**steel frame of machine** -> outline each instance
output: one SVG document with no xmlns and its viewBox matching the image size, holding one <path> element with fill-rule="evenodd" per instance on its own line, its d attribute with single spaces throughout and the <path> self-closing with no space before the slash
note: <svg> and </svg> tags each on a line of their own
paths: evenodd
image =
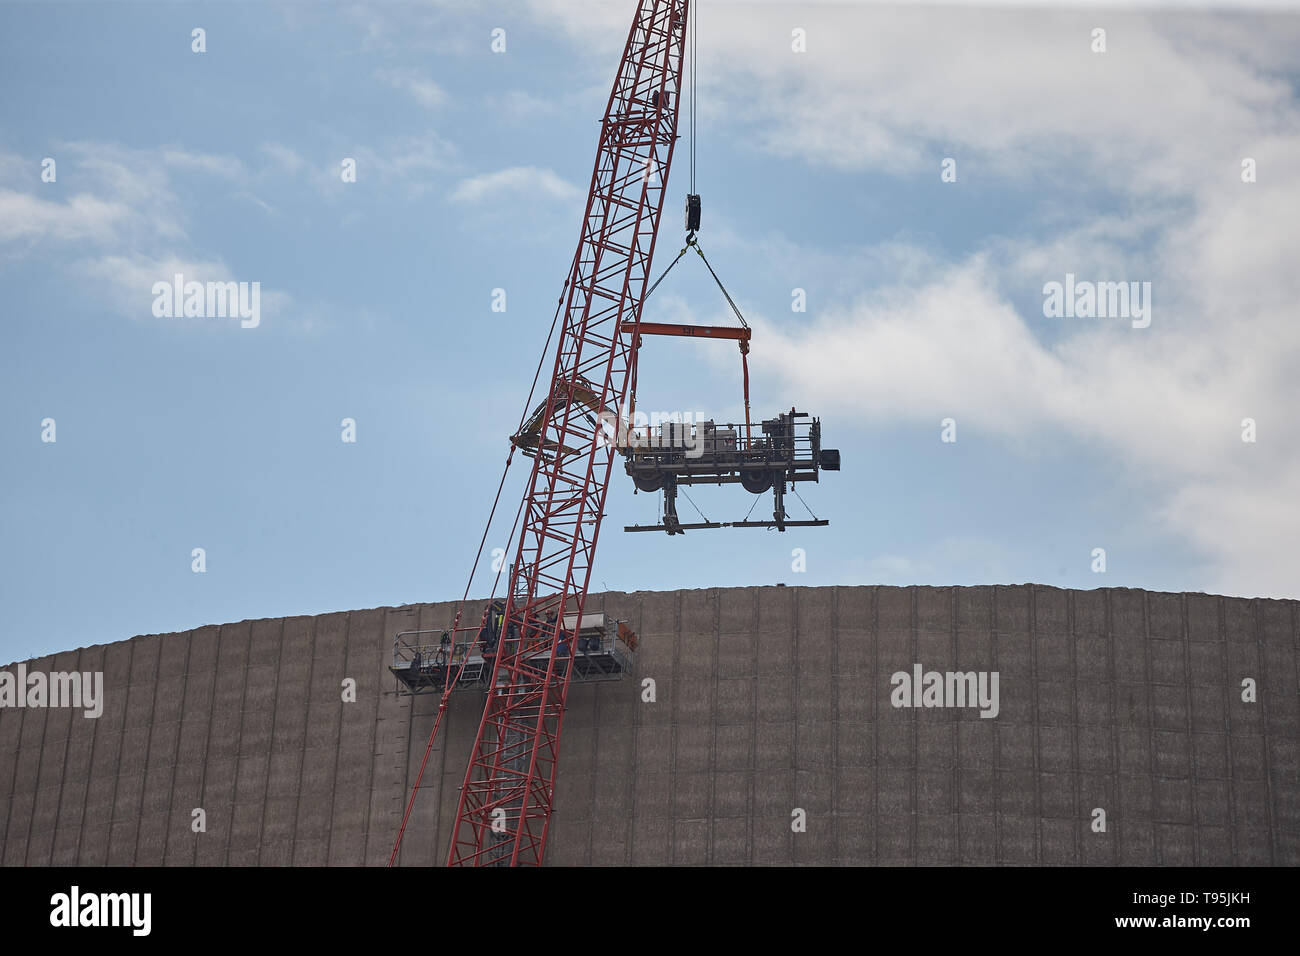
<svg viewBox="0 0 1300 956">
<path fill-rule="evenodd" d="M 619 448 L 626 458 L 625 469 L 640 492 L 663 492 L 663 518 L 661 524 L 625 526 L 628 532 L 665 531 L 672 536 L 690 530 L 729 527 L 776 528 L 827 526 L 826 519 L 796 520 L 788 517 L 785 510 L 786 484 L 819 480 L 820 470 L 840 470 L 839 451 L 821 447 L 820 420 L 793 409 L 761 423 L 761 438 L 741 432 L 737 424 L 695 423 L 669 423 L 629 435 L 629 441 Z M 773 520 L 684 523 L 678 518 L 675 501 L 679 485 L 740 483 L 751 494 L 773 493 Z"/>
</svg>

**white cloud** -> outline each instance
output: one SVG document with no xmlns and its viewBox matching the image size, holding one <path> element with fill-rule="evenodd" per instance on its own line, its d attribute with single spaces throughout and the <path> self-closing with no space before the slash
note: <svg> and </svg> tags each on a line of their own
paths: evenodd
<svg viewBox="0 0 1300 956">
<path fill-rule="evenodd" d="M 820 414 L 873 427 L 910 423 L 938 434 L 941 418 L 956 417 L 961 441 L 1003 441 L 1013 453 L 1048 448 L 1081 456 L 1098 447 L 1119 472 L 1157 490 L 1148 510 L 1166 529 L 1182 536 L 1214 565 L 1218 588 L 1234 593 L 1294 596 L 1300 563 L 1293 547 L 1300 523 L 1300 425 L 1291 412 L 1300 406 L 1300 330 L 1294 321 L 1294 278 L 1280 273 L 1280 257 L 1300 254 L 1293 241 L 1263 243 L 1259 257 L 1224 257 L 1214 265 L 1176 259 L 1179 233 L 1171 231 L 1162 252 L 1166 271 L 1153 275 L 1156 291 L 1179 279 L 1187 287 L 1155 302 L 1152 326 L 1142 331 L 1119 319 L 1057 320 L 1020 312 L 999 292 L 1007 266 L 988 253 L 933 271 L 926 281 L 884 289 L 851 303 L 827 309 L 809 324 L 797 326 L 756 316 L 754 367 L 777 383 L 762 390 L 793 394 Z M 1283 200 L 1272 218 L 1245 217 L 1235 230 L 1229 218 L 1214 225 L 1190 223 L 1186 231 L 1214 233 L 1220 243 L 1250 246 L 1252 229 L 1279 237 L 1292 207 Z M 1233 317 L 1205 308 L 1239 284 L 1249 288 L 1252 308 Z M 1241 442 L 1241 420 L 1250 416 L 1260 423 L 1257 444 Z"/>
<path fill-rule="evenodd" d="M 1051 446 L 1088 460 L 1097 456 L 1157 495 L 1143 506 L 1116 502 L 1116 513 L 1147 514 L 1210 563 L 1214 587 L 1233 593 L 1296 596 L 1300 580 L 1300 424 L 1291 413 L 1300 406 L 1300 326 L 1294 320 L 1300 293 L 1300 182 L 1300 110 L 1289 78 L 1300 18 L 1182 16 L 1106 11 L 1109 53 L 1088 51 L 1092 13 L 829 5 L 798 8 L 797 23 L 808 30 L 808 54 L 789 52 L 792 6 L 702 6 L 701 101 L 706 110 L 742 118 L 768 150 L 805 165 L 938 178 L 940 157 L 957 156 L 960 182 L 1020 183 L 1046 199 L 1082 185 L 1103 190 L 1123 212 L 1035 222 L 1033 235 L 991 236 L 957 263 L 930 262 L 924 249 L 907 256 L 908 275 L 880 282 L 883 248 L 842 257 L 841 273 L 866 277 L 852 294 L 826 284 L 809 290 L 819 304 L 800 326 L 756 316 L 754 368 L 825 415 L 851 416 L 869 426 L 911 423 L 937 432 L 940 418 L 957 417 L 963 440 L 1000 441 L 1013 455 Z M 1048 320 L 1023 298 L 1070 270 L 1082 278 L 1151 280 L 1155 307 L 1151 329 L 1135 330 L 1121 320 Z M 1247 155 L 1259 161 L 1259 183 L 1242 184 L 1239 163 Z M 1261 422 L 1257 445 L 1240 441 L 1240 421 L 1249 416 Z M 546 9 L 586 40 L 590 26 L 573 22 L 549 0 Z M 766 255 L 781 242 L 768 239 L 747 244 Z M 817 265 L 816 251 L 794 249 L 801 262 Z"/>
<path fill-rule="evenodd" d="M 161 152 L 135 151 L 111 144 L 72 142 L 58 144 L 49 152 L 58 163 L 58 180 L 51 184 L 41 183 L 37 174 L 31 177 L 26 191 L 0 190 L 0 241 L 43 240 L 67 242 L 83 240 L 98 243 L 145 243 L 161 239 L 184 239 L 184 218 Z M 62 198 L 74 184 L 76 192 L 66 199 Z"/>
<path fill-rule="evenodd" d="M 161 160 L 172 168 L 191 171 L 198 171 L 223 178 L 234 179 L 245 178 L 248 174 L 242 162 L 237 158 L 232 156 L 198 153 L 174 147 L 165 147 L 160 152 Z"/>
<path fill-rule="evenodd" d="M 380 68 L 375 71 L 374 75 L 376 79 L 406 94 L 426 108 L 434 108 L 443 104 L 446 100 L 446 94 L 439 85 L 419 70 L 408 68 Z"/>
<path fill-rule="evenodd" d="M 525 90 L 509 90 L 498 94 L 489 94 L 487 98 L 488 108 L 516 119 L 532 119 L 552 117 L 561 111 L 560 100 L 541 96 Z M 555 90 L 556 95 L 561 96 L 563 91 Z"/>
<path fill-rule="evenodd" d="M 122 315 L 151 318 L 152 285 L 180 273 L 195 281 L 263 281 L 264 276 L 234 275 L 221 258 L 193 252 L 194 243 L 188 233 L 185 208 L 172 177 L 172 172 L 196 172 L 225 179 L 243 179 L 249 174 L 241 161 L 233 157 L 203 154 L 172 147 L 146 150 L 99 142 L 58 143 L 51 153 L 60 162 L 58 183 L 43 185 L 35 175 L 28 192 L 0 189 L 0 243 L 12 243 L 24 254 L 18 243 L 76 243 L 83 247 L 62 258 L 71 274 L 102 293 L 109 306 Z M 272 318 L 282 316 L 291 302 L 288 294 L 267 288 L 261 291 L 262 314 Z M 57 198 L 68 182 L 76 182 L 81 190 L 64 201 Z M 0 165 L 10 165 L 8 154 L 0 153 Z M 243 189 L 237 195 L 261 202 Z"/>
<path fill-rule="evenodd" d="M 311 181 L 327 196 L 336 197 L 352 186 L 343 184 L 340 177 L 342 158 L 349 157 L 356 160 L 357 183 L 367 189 L 400 187 L 416 197 L 428 192 L 437 184 L 435 177 L 456 167 L 455 148 L 434 132 L 430 131 L 420 135 L 402 136 L 386 140 L 374 146 L 347 145 L 335 147 L 336 156 L 314 170 Z"/>
<path fill-rule="evenodd" d="M 824 415 L 851 416 L 868 426 L 911 423 L 937 432 L 940 418 L 957 417 L 965 440 L 1000 441 L 1015 455 L 1050 445 L 1084 458 L 1097 455 L 1159 496 L 1139 509 L 1210 562 L 1218 588 L 1234 593 L 1296 596 L 1300 580 L 1300 428 L 1291 411 L 1300 406 L 1300 329 L 1294 314 L 1300 295 L 1300 183 L 1300 111 L 1291 77 L 1300 18 L 1107 9 L 1108 53 L 1088 49 L 1096 15 L 1085 10 L 855 4 L 716 4 L 700 6 L 701 130 L 724 115 L 764 149 L 810 170 L 820 167 L 937 179 L 942 157 L 957 158 L 960 188 L 1017 184 L 1044 201 L 1082 187 L 1106 195 L 1120 212 L 1036 218 L 1032 235 L 991 236 L 958 262 L 943 263 L 899 240 L 849 255 L 794 246 L 777 237 L 724 239 L 756 261 L 792 262 L 817 305 L 798 325 L 755 315 L 755 370 Z M 1070 270 L 1083 278 L 1152 281 L 1153 327 L 1140 331 L 1119 320 L 1047 320 L 1024 296 Z M 588 5 L 533 0 L 536 16 L 558 23 L 581 43 L 613 49 L 621 40 L 613 12 L 592 19 Z M 916 559 L 885 555 L 876 570 L 919 570 Z M 1244 416 L 1261 421 L 1258 444 L 1239 440 Z M 839 274 L 857 277 L 856 289 L 827 276 L 826 260 L 839 257 Z M 1259 183 L 1240 182 L 1241 158 L 1258 160 Z M 790 30 L 807 30 L 808 53 L 790 51 Z M 882 265 L 891 255 L 905 267 L 894 279 Z"/>
<path fill-rule="evenodd" d="M 131 215 L 131 209 L 121 202 L 101 199 L 86 193 L 79 193 L 62 202 L 0 188 L 0 242 L 49 239 L 60 241 L 88 240 L 102 243 L 111 241 L 119 228 Z"/>
<path fill-rule="evenodd" d="M 270 164 L 259 171 L 258 178 L 265 187 L 271 179 L 278 185 L 282 181 L 275 174 L 286 174 L 297 179 L 304 169 L 309 174 L 303 179 L 322 194 L 332 197 L 340 196 L 340 187 L 347 188 L 340 177 L 344 157 L 354 159 L 357 164 L 357 182 L 367 188 L 403 186 L 417 196 L 434 187 L 434 176 L 454 169 L 457 164 L 455 147 L 431 129 L 420 134 L 392 137 L 367 145 L 338 141 L 316 155 L 308 157 L 285 144 L 274 142 L 263 143 L 260 148 Z M 255 202 L 264 205 L 260 199 L 252 197 Z"/>
<path fill-rule="evenodd" d="M 921 166 L 935 170 L 942 156 L 984 163 L 989 175 L 1019 180 L 1032 174 L 1059 177 L 1082 167 L 1089 176 L 1133 193 L 1180 190 L 1218 163 L 1234 162 L 1245 137 L 1258 130 L 1258 120 L 1294 115 L 1293 89 L 1285 77 L 1262 74 L 1259 62 L 1285 65 L 1300 40 L 1300 18 L 1240 19 L 1107 9 L 1108 53 L 1094 54 L 1089 47 L 1096 16 L 1084 9 L 1026 10 L 1017 6 L 969 8 L 893 4 L 718 3 L 699 6 L 701 135 L 708 137 L 712 116 L 743 120 L 756 143 L 777 154 L 843 169 L 874 169 L 908 176 Z M 538 20 L 558 24 L 584 45 L 613 49 L 624 42 L 631 15 L 611 4 L 531 0 Z M 791 29 L 797 26 L 807 31 L 807 53 L 791 51 Z"/>
<path fill-rule="evenodd" d="M 233 281 L 233 277 L 224 263 L 216 260 L 195 260 L 173 255 L 154 257 L 137 254 L 107 254 L 96 258 L 81 261 L 77 266 L 83 275 L 102 282 L 110 289 L 109 296 L 111 305 L 121 314 L 142 319 L 150 317 L 153 298 L 152 287 L 158 281 L 170 282 L 175 274 L 182 274 L 187 281 L 212 282 Z"/>
<path fill-rule="evenodd" d="M 553 170 L 526 166 L 519 166 L 463 179 L 452 191 L 449 198 L 454 201 L 471 203 L 511 195 L 527 196 L 561 200 L 573 199 L 580 195 L 578 188 L 561 179 Z"/>
<path fill-rule="evenodd" d="M 1245 596 L 1297 597 L 1295 543 L 1300 537 L 1300 473 L 1293 459 L 1282 471 L 1269 466 L 1255 468 L 1245 465 L 1220 477 L 1189 481 L 1176 487 L 1166 500 L 1157 504 L 1162 520 L 1189 538 L 1196 551 L 1213 556 L 1217 566 L 1214 589 Z M 1260 441 L 1295 440 L 1294 428 L 1287 428 L 1289 436 L 1273 435 Z M 1254 449 L 1243 445 L 1242 457 L 1248 456 Z"/>
<path fill-rule="evenodd" d="M 294 149 L 279 143 L 270 142 L 262 144 L 261 149 L 278 167 L 291 174 L 295 174 L 301 170 L 306 163 L 303 159 Z"/>
<path fill-rule="evenodd" d="M 156 282 L 171 283 L 177 274 L 182 275 L 185 281 L 204 283 L 215 282 L 262 281 L 258 275 L 235 275 L 225 263 L 218 259 L 194 259 L 172 254 L 150 256 L 136 253 L 128 255 L 109 254 L 77 263 L 77 270 L 85 276 L 103 283 L 108 292 L 108 300 L 114 310 L 127 317 L 152 321 L 173 321 L 155 319 L 152 314 L 153 287 Z M 286 292 L 260 287 L 260 307 L 263 320 L 282 317 L 293 302 Z M 218 323 L 190 323 L 212 327 L 220 327 Z"/>
</svg>

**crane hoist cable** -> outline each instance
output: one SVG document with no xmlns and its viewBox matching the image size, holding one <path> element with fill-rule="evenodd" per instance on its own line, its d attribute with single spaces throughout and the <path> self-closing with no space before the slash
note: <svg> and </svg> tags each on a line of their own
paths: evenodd
<svg viewBox="0 0 1300 956">
<path fill-rule="evenodd" d="M 690 88 L 689 116 L 690 144 L 689 164 L 690 174 L 690 195 L 696 195 L 696 154 L 697 132 L 696 122 L 697 110 L 698 41 L 698 29 L 699 11 L 697 3 L 689 12 L 691 20 L 691 45 Z"/>
<path fill-rule="evenodd" d="M 699 9 L 695 6 L 689 13 L 691 37 L 688 103 L 690 143 L 689 156 L 690 186 L 686 201 L 686 222 L 687 234 L 685 243 L 675 258 L 646 291 L 643 302 L 649 298 L 691 248 L 698 254 L 746 334 L 737 337 L 742 359 L 743 389 L 746 441 L 752 440 L 749 392 L 749 376 L 747 359 L 751 329 L 740 310 L 700 247 L 696 234 L 699 229 L 701 213 L 700 197 L 696 191 L 698 44 L 698 31 Z M 648 330 L 656 334 L 716 334 L 718 330 L 681 327 L 676 332 L 652 325 Z M 636 373 L 634 369 L 631 393 L 631 408 L 635 409 Z"/>
</svg>

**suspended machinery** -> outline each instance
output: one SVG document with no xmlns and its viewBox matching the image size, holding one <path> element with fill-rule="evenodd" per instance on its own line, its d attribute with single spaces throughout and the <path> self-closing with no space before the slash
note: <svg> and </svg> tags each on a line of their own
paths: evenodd
<svg viewBox="0 0 1300 956">
<path fill-rule="evenodd" d="M 669 534 L 718 524 L 681 524 L 672 504 L 678 486 L 700 482 L 737 483 L 754 494 L 774 491 L 774 520 L 730 522 L 732 527 L 826 524 L 788 520 L 783 493 L 797 481 L 816 481 L 821 469 L 839 469 L 839 453 L 821 447 L 820 422 L 794 410 L 761 423 L 759 436 L 750 435 L 747 359 L 751 332 L 724 288 L 742 328 L 655 325 L 640 322 L 655 245 L 678 130 L 690 0 L 639 0 L 604 115 L 578 244 L 538 373 L 551 355 L 549 382 L 535 407 L 531 393 L 511 442 L 506 469 L 519 449 L 532 463 L 510 540 L 514 549 L 504 597 L 489 602 L 476 628 L 460 626 L 469 584 L 452 625 L 444 633 L 408 632 L 397 636 L 392 670 L 408 691 L 441 690 L 438 713 L 389 863 L 395 862 L 432 746 L 453 690 L 472 688 L 486 698 L 462 787 L 448 855 L 448 865 L 541 865 L 549 831 L 565 702 L 571 681 L 618 678 L 630 668 L 637 637 L 626 624 L 585 609 L 615 453 L 625 456 L 625 469 L 640 491 L 663 491 L 667 503 L 662 524 L 629 530 L 666 530 Z M 743 426 L 669 423 L 656 430 L 627 428 L 634 415 L 638 349 L 647 333 L 735 340 L 743 353 L 746 422 Z M 701 203 L 694 187 L 694 140 L 691 136 L 691 189 L 687 199 L 687 242 L 673 265 L 691 248 L 708 264 L 697 244 Z M 690 117 L 694 128 L 694 68 Z"/>
</svg>

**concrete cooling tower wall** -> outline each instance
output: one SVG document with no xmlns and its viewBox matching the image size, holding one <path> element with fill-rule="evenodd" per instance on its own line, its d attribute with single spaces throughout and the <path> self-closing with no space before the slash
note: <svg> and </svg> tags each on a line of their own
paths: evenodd
<svg viewBox="0 0 1300 956">
<path fill-rule="evenodd" d="M 1032 585 L 964 588 L 766 587 L 596 595 L 587 607 L 628 619 L 641 638 L 633 673 L 619 682 L 573 686 L 567 712 L 547 860 L 551 864 L 1300 864 L 1297 752 L 1297 602 L 1117 590 L 1069 591 Z M 103 672 L 102 716 L 62 707 L 0 707 L 0 859 L 6 865 L 384 865 L 437 708 L 437 696 L 402 696 L 387 668 L 396 631 L 448 626 L 451 603 L 231 623 L 74 650 L 26 663 L 26 672 Z M 485 697 L 469 690 L 453 695 L 400 856 L 404 866 L 444 862 L 458 793 Z M 954 697 L 965 685 L 945 673 L 981 673 L 987 706 Z M 355 702 L 343 701 L 348 678 L 355 680 Z M 901 686 L 917 670 L 921 687 Z"/>
</svg>

